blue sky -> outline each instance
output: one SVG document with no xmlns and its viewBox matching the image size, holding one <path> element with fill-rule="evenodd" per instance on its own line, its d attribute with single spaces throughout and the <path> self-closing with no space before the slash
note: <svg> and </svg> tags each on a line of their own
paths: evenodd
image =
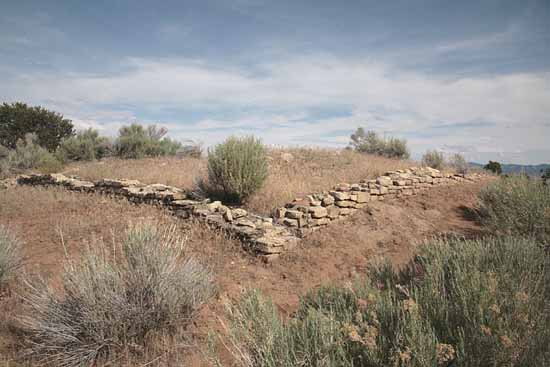
<svg viewBox="0 0 550 367">
<path fill-rule="evenodd" d="M 503 1 L 323 1 L 206 0 L 200 1 L 42 1 L 12 1 L 2 5 L 0 20 L 0 101 L 23 101 L 52 108 L 72 119 L 79 128 L 93 127 L 113 136 L 121 125 L 133 122 L 156 123 L 168 127 L 171 136 L 213 144 L 232 134 L 254 134 L 275 145 L 314 145 L 344 147 L 358 125 L 384 134 L 407 138 L 416 157 L 428 148 L 463 153 L 471 160 L 482 162 L 492 159 L 514 163 L 550 162 L 550 0 Z"/>
</svg>

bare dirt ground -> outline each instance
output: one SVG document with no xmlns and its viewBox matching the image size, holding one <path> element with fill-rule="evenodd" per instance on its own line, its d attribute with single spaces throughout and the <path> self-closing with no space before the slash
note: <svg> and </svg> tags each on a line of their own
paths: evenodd
<svg viewBox="0 0 550 367">
<path fill-rule="evenodd" d="M 453 232 L 469 236 L 483 235 L 482 231 L 469 214 L 468 208 L 476 207 L 476 194 L 486 181 L 443 187 L 438 187 L 416 196 L 384 202 L 372 202 L 349 220 L 322 229 L 305 238 L 298 247 L 271 264 L 267 264 L 243 251 L 238 242 L 197 224 L 185 224 L 153 207 L 132 205 L 126 202 L 98 196 L 63 192 L 51 189 L 15 188 L 0 193 L 0 223 L 7 224 L 17 232 L 25 243 L 26 269 L 46 273 L 54 281 L 61 271 L 65 253 L 59 237 L 62 232 L 72 255 L 77 254 L 80 246 L 95 238 L 109 239 L 120 234 L 129 221 L 153 219 L 166 223 L 177 224 L 187 233 L 191 250 L 214 270 L 219 286 L 219 295 L 201 313 L 193 328 L 195 347 L 186 350 L 184 358 L 177 361 L 193 366 L 207 365 L 201 351 L 209 331 L 220 330 L 223 317 L 223 299 L 237 300 L 244 290 L 257 287 L 265 294 L 270 296 L 283 314 L 287 315 L 294 311 L 302 294 L 322 284 L 348 281 L 365 272 L 368 263 L 383 256 L 399 266 L 409 260 L 419 242 L 436 234 Z M 0 298 L 0 350 L 0 365 L 15 366 L 1 355 L 13 355 L 15 346 L 7 328 L 7 321 L 17 308 L 13 297 Z M 167 357 L 157 361 L 155 365 L 173 365 Z M 228 355 L 221 359 L 229 364 Z"/>
</svg>

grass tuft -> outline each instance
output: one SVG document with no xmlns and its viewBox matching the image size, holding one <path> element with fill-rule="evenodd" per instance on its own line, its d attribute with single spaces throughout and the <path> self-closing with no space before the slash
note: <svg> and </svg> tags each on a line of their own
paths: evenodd
<svg viewBox="0 0 550 367">
<path fill-rule="evenodd" d="M 109 248 L 105 246 L 87 247 L 80 260 L 68 260 L 64 269 L 61 285 L 62 296 L 42 279 L 26 280 L 27 290 L 23 295 L 26 311 L 20 319 L 27 355 L 36 360 L 42 365 L 69 366 L 91 365 L 97 361 L 108 360 L 129 346 L 144 344 L 150 332 L 168 331 L 190 323 L 199 307 L 213 294 L 213 284 L 211 272 L 185 253 L 185 242 L 175 233 L 175 226 L 164 229 L 148 224 L 130 227 L 123 240 Z"/>
</svg>

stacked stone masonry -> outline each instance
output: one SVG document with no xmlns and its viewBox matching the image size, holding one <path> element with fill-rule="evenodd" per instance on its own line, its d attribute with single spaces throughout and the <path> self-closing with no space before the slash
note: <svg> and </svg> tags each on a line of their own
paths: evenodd
<svg viewBox="0 0 550 367">
<path fill-rule="evenodd" d="M 298 198 L 281 208 L 275 210 L 272 217 L 264 217 L 251 213 L 244 209 L 225 206 L 219 201 L 199 200 L 181 189 L 161 184 L 144 184 L 135 180 L 105 179 L 93 182 L 82 180 L 76 177 L 68 177 L 61 174 L 33 174 L 18 176 L 17 185 L 62 186 L 68 190 L 109 195 L 127 198 L 130 202 L 152 204 L 164 207 L 178 217 L 185 219 L 195 218 L 217 228 L 220 228 L 241 239 L 246 249 L 269 260 L 274 259 L 281 253 L 295 247 L 300 238 L 314 230 L 348 217 L 367 205 L 370 201 L 409 196 L 427 190 L 432 186 L 476 180 L 483 176 L 477 174 L 461 175 L 444 174 L 432 168 L 413 168 L 405 170 L 391 171 L 376 179 L 353 184 L 343 183 L 337 185 L 330 191 L 308 195 L 304 198 Z"/>
<path fill-rule="evenodd" d="M 413 167 L 405 170 L 390 171 L 376 179 L 368 180 L 353 184 L 345 183 L 338 184 L 330 191 L 308 195 L 303 198 L 298 198 L 283 207 L 276 209 L 273 216 L 274 222 L 292 228 L 298 236 L 302 236 L 332 222 L 344 219 L 366 206 L 368 202 L 415 195 L 437 185 L 474 181 L 482 177 L 478 174 L 445 174 L 436 169 Z"/>
<path fill-rule="evenodd" d="M 161 184 L 153 184 L 147 185 L 135 180 L 103 179 L 95 182 L 91 182 L 72 177 L 67 177 L 61 174 L 33 174 L 20 176 L 16 182 L 21 185 L 46 186 L 60 186 L 73 191 L 103 194 L 126 198 L 131 202 L 157 205 L 167 209 L 179 218 L 188 219 L 194 218 L 216 228 L 220 228 L 239 238 L 248 250 L 269 260 L 276 258 L 280 253 L 294 247 L 297 243 L 298 239 L 294 233 L 283 225 L 274 224 L 272 218 L 255 215 L 241 208 L 233 208 L 223 205 L 220 201 L 202 200 L 193 199 L 184 191 L 178 188 Z"/>
</svg>

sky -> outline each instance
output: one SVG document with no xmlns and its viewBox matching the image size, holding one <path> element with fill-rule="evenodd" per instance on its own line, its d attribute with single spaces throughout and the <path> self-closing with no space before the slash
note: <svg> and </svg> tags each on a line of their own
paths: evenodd
<svg viewBox="0 0 550 367">
<path fill-rule="evenodd" d="M 468 160 L 484 163 L 491 159 L 507 163 L 534 164 L 550 162 L 550 0 L 481 0 L 325 1 L 210 0 L 194 1 L 74 1 L 16 1 L 3 2 L 0 14 L 0 103 L 20 101 L 56 110 L 72 120 L 78 129 L 93 127 L 113 137 L 121 126 L 135 122 L 165 126 L 173 138 L 201 142 L 207 146 L 223 141 L 227 136 L 255 134 L 269 145 L 346 147 L 351 133 L 359 126 L 386 136 L 406 138 L 415 159 L 429 149 L 465 155 Z"/>
</svg>

